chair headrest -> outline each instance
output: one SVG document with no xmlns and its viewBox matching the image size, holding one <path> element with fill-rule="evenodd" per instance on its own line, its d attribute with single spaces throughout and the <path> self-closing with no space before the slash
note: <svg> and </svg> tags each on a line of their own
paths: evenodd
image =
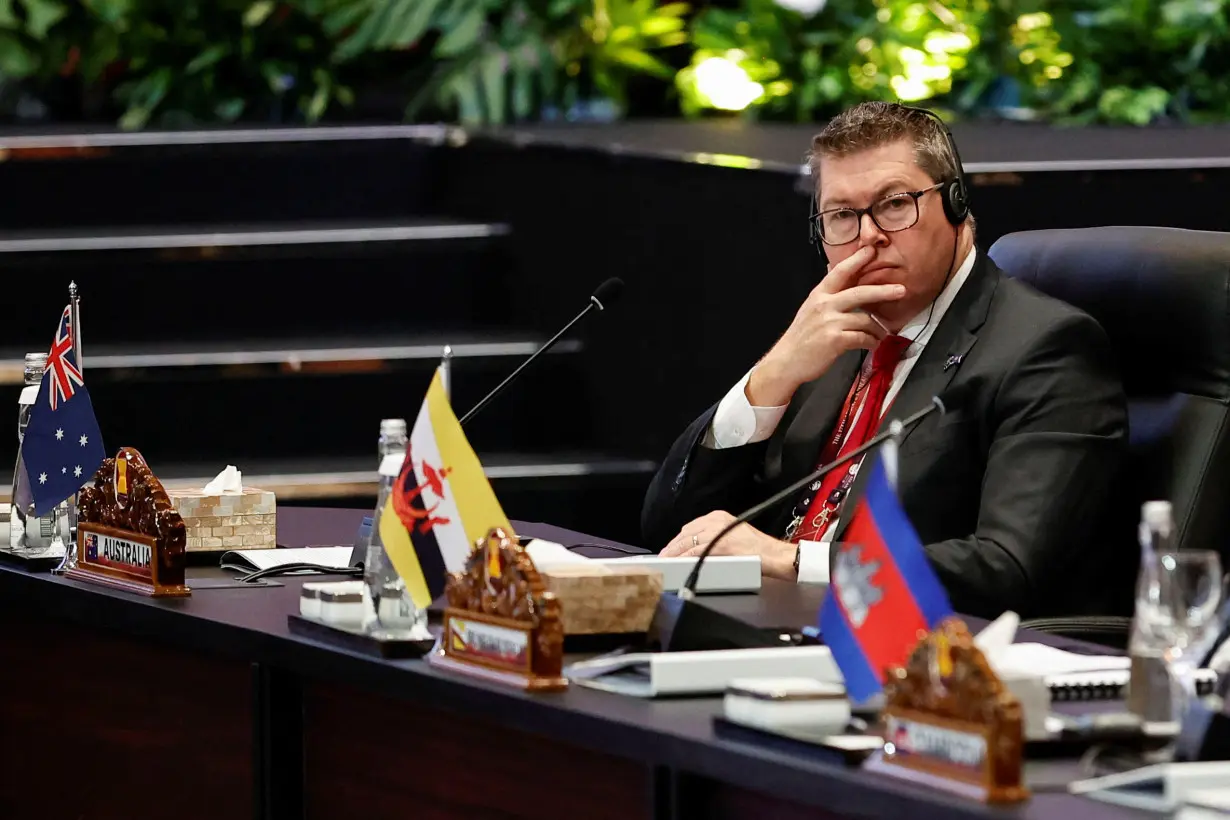
<svg viewBox="0 0 1230 820">
<path fill-rule="evenodd" d="M 1029 231 L 1005 235 L 994 244 L 988 254 L 1005 273 L 1086 312 L 1102 325 L 1119 357 L 1125 388 L 1129 394 L 1162 396 L 1180 392 L 1224 400 L 1230 399 L 1230 233 L 1155 227 L 1127 226 Z"/>
</svg>

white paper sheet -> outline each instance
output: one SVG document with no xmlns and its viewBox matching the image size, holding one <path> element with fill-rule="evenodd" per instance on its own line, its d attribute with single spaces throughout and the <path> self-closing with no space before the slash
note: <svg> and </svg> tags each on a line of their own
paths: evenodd
<svg viewBox="0 0 1230 820">
<path fill-rule="evenodd" d="M 221 565 L 250 564 L 253 569 L 262 570 L 297 563 L 307 563 L 331 568 L 344 569 L 349 566 L 352 546 L 337 546 L 335 547 L 317 547 L 286 549 L 284 548 L 228 551 L 221 556 Z"/>
<path fill-rule="evenodd" d="M 1123 656 L 1109 656 L 1081 655 L 1041 644 L 1025 642 L 995 648 L 988 653 L 988 658 L 995 669 L 1001 672 L 1030 673 L 1046 676 L 1075 673 L 1123 670 L 1130 668 L 1130 658 Z"/>
</svg>

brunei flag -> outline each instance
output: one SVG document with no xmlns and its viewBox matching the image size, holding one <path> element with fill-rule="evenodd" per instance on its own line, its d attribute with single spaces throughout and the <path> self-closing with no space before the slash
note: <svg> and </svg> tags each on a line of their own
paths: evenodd
<svg viewBox="0 0 1230 820">
<path fill-rule="evenodd" d="M 437 370 L 412 429 L 406 459 L 379 520 L 379 531 L 385 549 L 418 608 L 424 609 L 445 590 L 446 573 L 462 570 L 476 540 L 485 536 L 492 527 L 502 527 L 511 534 L 511 528 L 446 396 L 440 374 Z"/>
</svg>

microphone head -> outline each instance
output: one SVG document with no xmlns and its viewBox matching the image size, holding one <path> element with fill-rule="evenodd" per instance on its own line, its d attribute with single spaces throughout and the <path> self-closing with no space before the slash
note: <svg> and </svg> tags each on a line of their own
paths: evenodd
<svg viewBox="0 0 1230 820">
<path fill-rule="evenodd" d="M 949 413 L 957 409 L 968 399 L 970 391 L 968 385 L 958 385 L 949 388 L 942 394 L 933 399 L 941 413 Z"/>
<path fill-rule="evenodd" d="M 602 310 L 618 299 L 624 288 L 625 282 L 620 278 L 616 277 L 612 277 L 603 282 L 594 292 L 591 297 L 591 301 L 595 302 L 597 307 Z"/>
</svg>

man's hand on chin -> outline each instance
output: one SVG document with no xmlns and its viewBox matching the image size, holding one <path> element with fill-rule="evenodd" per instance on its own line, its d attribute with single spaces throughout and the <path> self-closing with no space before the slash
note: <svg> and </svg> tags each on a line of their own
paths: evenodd
<svg viewBox="0 0 1230 820">
<path fill-rule="evenodd" d="M 723 537 L 710 554 L 715 555 L 757 555 L 761 557 L 763 576 L 794 581 L 794 557 L 796 548 L 794 544 L 775 539 L 744 522 Z M 683 527 L 680 532 L 659 554 L 665 557 L 686 556 L 698 556 L 704 549 L 735 517 L 726 511 L 715 511 L 692 521 Z"/>
</svg>

